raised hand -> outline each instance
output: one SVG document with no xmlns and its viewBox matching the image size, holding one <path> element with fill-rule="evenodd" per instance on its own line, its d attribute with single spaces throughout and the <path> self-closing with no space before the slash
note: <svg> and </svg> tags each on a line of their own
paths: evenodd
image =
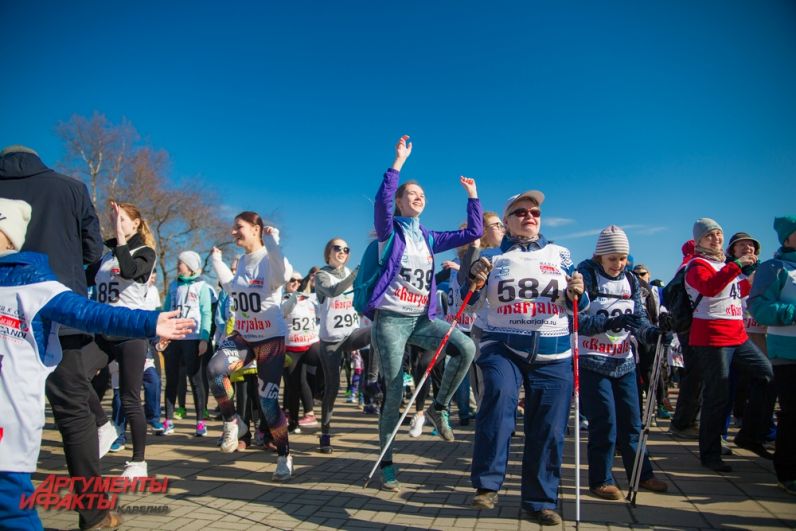
<svg viewBox="0 0 796 531">
<path fill-rule="evenodd" d="M 126 239 L 123 228 L 122 224 L 121 213 L 121 209 L 119 205 L 114 201 L 110 201 L 111 213 L 111 219 L 114 225 L 114 228 L 116 233 L 117 245 L 126 245 Z"/>
<path fill-rule="evenodd" d="M 460 176 L 460 182 L 464 188 L 467 192 L 469 198 L 477 198 L 477 190 L 475 180 L 464 176 Z"/>
<path fill-rule="evenodd" d="M 212 249 L 211 254 L 212 259 L 217 260 L 221 260 L 223 254 L 220 248 L 214 246 Z"/>
<path fill-rule="evenodd" d="M 403 135 L 396 144 L 395 149 L 395 159 L 392 166 L 393 169 L 400 171 L 403 165 L 411 154 L 412 150 L 412 143 L 408 142 L 409 136 L 407 135 Z"/>
<path fill-rule="evenodd" d="M 173 311 L 160 313 L 157 320 L 156 333 L 158 337 L 173 340 L 182 339 L 195 328 L 195 322 L 191 319 L 179 318 L 180 310 Z"/>
</svg>

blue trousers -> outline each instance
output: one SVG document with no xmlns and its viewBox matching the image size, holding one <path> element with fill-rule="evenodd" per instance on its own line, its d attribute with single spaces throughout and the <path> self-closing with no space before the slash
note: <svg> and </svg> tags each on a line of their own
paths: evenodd
<svg viewBox="0 0 796 531">
<path fill-rule="evenodd" d="M 612 472 L 615 450 L 619 450 L 628 479 L 630 478 L 640 435 L 641 425 L 638 394 L 637 375 L 635 370 L 618 378 L 606 376 L 593 371 L 581 368 L 580 373 L 580 394 L 582 410 L 589 422 L 588 455 L 590 488 L 616 484 Z M 646 451 L 642 464 L 641 481 L 647 480 L 653 476 L 652 466 Z"/>
<path fill-rule="evenodd" d="M 20 509 L 21 494 L 29 496 L 35 491 L 31 479 L 31 473 L 9 472 L 0 472 L 0 529 L 42 530 L 43 527 L 35 508 L 31 509 Z"/>
<path fill-rule="evenodd" d="M 729 347 L 694 347 L 702 371 L 704 384 L 699 446 L 701 462 L 708 464 L 717 463 L 721 458 L 721 435 L 730 398 L 730 387 L 729 378 L 730 366 L 749 371 L 753 383 L 748 404 L 743 416 L 744 422 L 737 436 L 762 443 L 767 433 L 770 419 L 766 406 L 766 394 L 774 375 L 770 362 L 750 339 L 742 344 Z"/>
<path fill-rule="evenodd" d="M 545 363 L 529 364 L 513 355 L 500 343 L 492 343 L 482 347 L 477 364 L 483 375 L 484 394 L 477 415 L 471 474 L 472 485 L 478 489 L 500 490 L 505 477 L 512 433 L 516 422 L 515 417 L 520 385 L 525 386 L 525 404 L 524 427 L 525 440 L 522 466 L 521 505 L 528 510 L 554 509 L 557 505 L 557 492 L 560 481 L 564 442 L 573 385 L 572 362 L 568 359 Z"/>
</svg>

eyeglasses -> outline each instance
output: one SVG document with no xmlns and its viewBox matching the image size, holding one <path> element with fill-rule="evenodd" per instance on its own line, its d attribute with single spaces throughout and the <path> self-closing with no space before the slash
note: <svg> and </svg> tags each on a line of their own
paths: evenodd
<svg viewBox="0 0 796 531">
<path fill-rule="evenodd" d="M 487 228 L 495 228 L 499 230 L 503 230 L 506 228 L 505 227 L 502 222 L 495 222 L 488 225 L 487 224 Z"/>
<path fill-rule="evenodd" d="M 334 245 L 332 249 L 336 252 L 342 252 L 346 254 L 350 254 L 350 248 L 348 247 L 343 247 L 338 245 Z"/>
<path fill-rule="evenodd" d="M 531 216 L 538 219 L 541 215 L 541 210 L 535 207 L 530 209 L 524 208 L 518 208 L 509 213 L 509 215 L 518 217 L 523 218 Z"/>
</svg>

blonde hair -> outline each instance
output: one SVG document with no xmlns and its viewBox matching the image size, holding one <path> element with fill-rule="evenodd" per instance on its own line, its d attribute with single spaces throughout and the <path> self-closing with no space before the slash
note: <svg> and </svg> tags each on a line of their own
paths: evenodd
<svg viewBox="0 0 796 531">
<path fill-rule="evenodd" d="M 132 221 L 139 220 L 139 225 L 137 232 L 142 238 L 145 245 L 153 249 L 156 249 L 156 242 L 147 222 L 142 216 L 140 211 L 134 204 L 119 202 L 116 204 L 129 215 Z"/>
<path fill-rule="evenodd" d="M 503 221 L 497 213 L 492 211 L 484 211 L 482 217 L 484 229 L 486 229 L 487 225 L 487 219 L 492 217 L 497 218 L 498 222 L 503 223 Z M 480 245 L 482 249 L 490 248 L 491 246 L 487 245 L 483 234 L 479 241 Z M 484 234 L 486 233 L 486 230 L 484 230 Z"/>
</svg>

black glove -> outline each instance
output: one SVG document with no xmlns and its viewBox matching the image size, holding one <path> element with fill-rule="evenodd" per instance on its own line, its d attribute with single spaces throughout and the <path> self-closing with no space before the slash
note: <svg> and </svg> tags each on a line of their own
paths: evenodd
<svg viewBox="0 0 796 531">
<path fill-rule="evenodd" d="M 659 316 L 658 321 L 658 325 L 659 329 L 663 332 L 668 332 L 672 331 L 673 327 L 672 318 L 669 312 L 662 312 Z"/>
<path fill-rule="evenodd" d="M 630 331 L 637 329 L 641 326 L 641 318 L 634 314 L 629 313 L 608 319 L 606 325 L 608 329 L 615 330 L 624 329 Z"/>
<path fill-rule="evenodd" d="M 659 328 L 657 333 L 656 342 L 659 336 L 662 346 L 665 348 L 671 345 L 672 341 L 673 343 L 674 334 L 670 331 L 663 330 L 662 328 Z"/>
</svg>

